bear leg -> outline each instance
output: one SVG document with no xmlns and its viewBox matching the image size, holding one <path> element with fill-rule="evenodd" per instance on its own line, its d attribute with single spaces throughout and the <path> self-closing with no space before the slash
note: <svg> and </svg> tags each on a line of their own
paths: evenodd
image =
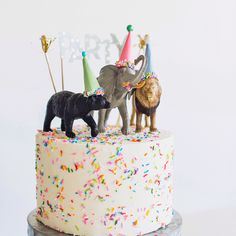
<svg viewBox="0 0 236 236">
<path fill-rule="evenodd" d="M 63 119 L 61 119 L 61 131 L 65 131 L 65 124 Z"/>
<path fill-rule="evenodd" d="M 65 118 L 64 121 L 65 126 L 66 136 L 70 138 L 75 138 L 75 133 L 73 133 L 72 129 L 74 120 L 71 118 Z"/>
<path fill-rule="evenodd" d="M 44 122 L 43 131 L 46 132 L 52 131 L 51 127 L 50 129 L 51 123 L 51 122 L 54 118 L 55 116 L 48 108 L 47 110 Z"/>
<path fill-rule="evenodd" d="M 91 129 L 91 135 L 92 137 L 96 137 L 98 134 L 98 129 L 96 123 L 91 115 L 89 115 L 84 117 L 83 118 L 83 119 Z"/>
</svg>

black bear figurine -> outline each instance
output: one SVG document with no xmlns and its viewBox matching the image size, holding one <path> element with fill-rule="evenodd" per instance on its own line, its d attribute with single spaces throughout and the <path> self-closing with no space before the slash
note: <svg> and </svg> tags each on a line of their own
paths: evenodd
<svg viewBox="0 0 236 236">
<path fill-rule="evenodd" d="M 63 91 L 54 94 L 48 101 L 46 115 L 44 123 L 43 131 L 47 132 L 52 131 L 50 127 L 51 123 L 55 116 L 61 118 L 61 130 L 66 132 L 66 136 L 72 138 L 76 137 L 72 130 L 74 120 L 77 119 L 82 118 L 87 124 L 91 129 L 91 136 L 96 137 L 98 133 L 97 125 L 90 113 L 90 111 L 110 108 L 110 103 L 106 99 L 106 98 L 101 95 L 93 95 L 86 97 L 80 93 L 75 94 L 75 93 L 68 91 Z"/>
</svg>

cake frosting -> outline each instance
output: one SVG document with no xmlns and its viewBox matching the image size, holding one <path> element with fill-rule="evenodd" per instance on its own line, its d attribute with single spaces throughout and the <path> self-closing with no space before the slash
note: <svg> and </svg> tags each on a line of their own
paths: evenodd
<svg viewBox="0 0 236 236">
<path fill-rule="evenodd" d="M 173 135 L 167 131 L 160 131 L 151 133 L 145 130 L 141 133 L 135 133 L 133 127 L 127 136 L 121 134 L 120 128 L 109 126 L 104 134 L 100 134 L 95 138 L 90 138 L 90 132 L 88 127 L 78 127 L 75 139 L 66 138 L 65 133 L 56 128 L 51 132 L 38 131 L 36 138 L 36 162 L 37 192 L 37 219 L 44 224 L 56 230 L 74 235 L 99 236 L 131 236 L 142 235 L 156 230 L 160 227 L 164 227 L 171 222 L 173 211 L 172 204 L 173 182 Z"/>
</svg>

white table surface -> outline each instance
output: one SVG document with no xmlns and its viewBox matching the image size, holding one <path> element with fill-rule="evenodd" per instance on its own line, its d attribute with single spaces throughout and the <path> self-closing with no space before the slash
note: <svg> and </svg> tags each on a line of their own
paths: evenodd
<svg viewBox="0 0 236 236">
<path fill-rule="evenodd" d="M 182 214 L 183 219 L 182 236 L 235 236 L 236 234 L 236 208 L 234 209 L 215 209 L 206 211 L 202 211 L 188 214 Z"/>
</svg>

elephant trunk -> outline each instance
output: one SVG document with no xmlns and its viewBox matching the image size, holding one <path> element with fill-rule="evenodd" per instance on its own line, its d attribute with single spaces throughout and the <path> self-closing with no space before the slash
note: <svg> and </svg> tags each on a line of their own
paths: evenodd
<svg viewBox="0 0 236 236">
<path fill-rule="evenodd" d="M 135 76 L 135 78 L 132 82 L 132 84 L 137 85 L 135 84 L 139 83 L 142 77 L 143 76 L 147 66 L 147 61 L 145 56 L 144 55 L 140 55 L 135 61 L 135 65 L 137 65 L 141 60 L 142 62 L 142 64 L 139 70 L 136 72 L 134 76 Z"/>
</svg>

